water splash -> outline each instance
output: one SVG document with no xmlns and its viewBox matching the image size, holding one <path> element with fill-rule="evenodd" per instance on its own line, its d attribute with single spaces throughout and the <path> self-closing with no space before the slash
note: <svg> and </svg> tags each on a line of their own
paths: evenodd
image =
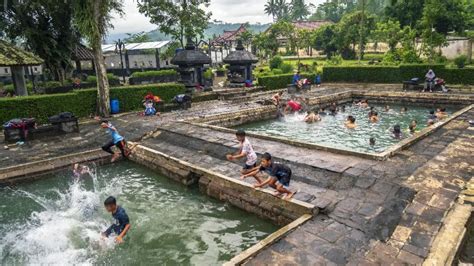
<svg viewBox="0 0 474 266">
<path fill-rule="evenodd" d="M 85 187 L 84 180 L 72 180 L 66 192 L 55 189 L 50 190 L 53 194 L 57 194 L 57 198 L 51 199 L 22 190 L 15 190 L 14 193 L 30 199 L 39 205 L 42 210 L 33 212 L 26 223 L 12 224 L 6 235 L 0 237 L 0 252 L 1 264 L 39 264 L 93 264 L 96 256 L 105 249 L 113 248 L 113 240 L 101 240 L 100 233 L 107 225 L 107 220 L 99 214 L 101 194 L 98 188 L 98 177 L 94 167 L 90 177 L 94 188 L 88 191 Z"/>
</svg>

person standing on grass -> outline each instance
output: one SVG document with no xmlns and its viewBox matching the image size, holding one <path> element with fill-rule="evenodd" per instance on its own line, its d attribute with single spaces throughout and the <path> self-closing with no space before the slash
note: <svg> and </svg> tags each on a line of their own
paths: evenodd
<svg viewBox="0 0 474 266">
<path fill-rule="evenodd" d="M 246 160 L 240 174 L 244 175 L 248 173 L 257 167 L 257 155 L 254 150 L 250 142 L 246 136 L 245 130 L 238 130 L 236 133 L 236 137 L 240 144 L 238 152 L 235 155 L 229 154 L 226 156 L 229 161 L 237 160 L 245 157 Z M 260 183 L 262 181 L 257 177 L 254 178 Z"/>
</svg>

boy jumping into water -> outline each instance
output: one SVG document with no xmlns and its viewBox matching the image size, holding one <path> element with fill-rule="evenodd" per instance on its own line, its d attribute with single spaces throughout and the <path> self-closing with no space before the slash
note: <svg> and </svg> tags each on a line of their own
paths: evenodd
<svg viewBox="0 0 474 266">
<path fill-rule="evenodd" d="M 289 186 L 291 179 L 292 172 L 290 168 L 284 164 L 276 163 L 272 162 L 272 157 L 269 153 L 265 153 L 262 158 L 260 167 L 255 169 L 251 172 L 243 176 L 243 178 L 257 175 L 261 172 L 265 172 L 269 175 L 268 179 L 263 182 L 264 183 L 254 184 L 254 188 L 259 188 L 268 185 L 273 188 L 278 191 L 273 195 L 278 196 L 282 194 L 286 194 L 286 198 L 285 196 L 284 199 L 291 199 L 296 192 L 289 191 Z"/>
<path fill-rule="evenodd" d="M 115 197 L 109 196 L 104 202 L 104 206 L 108 212 L 112 214 L 113 218 L 115 219 L 115 223 L 110 226 L 106 231 L 102 233 L 102 237 L 108 237 L 114 232 L 117 236 L 115 240 L 117 244 L 123 243 L 123 237 L 126 235 L 130 228 L 129 218 L 126 212 L 122 207 L 117 205 Z"/>
<path fill-rule="evenodd" d="M 115 145 L 121 152 L 123 158 L 127 158 L 130 153 L 130 152 L 127 148 L 125 139 L 120 135 L 115 127 L 107 120 L 102 120 L 101 123 L 101 127 L 107 130 L 108 133 L 110 134 L 112 139 L 106 144 L 102 147 L 103 150 L 113 155 L 111 161 L 112 162 L 116 161 L 120 155 L 121 154 L 117 153 L 113 152 L 111 148 Z"/>
<path fill-rule="evenodd" d="M 238 130 L 236 133 L 236 137 L 240 144 L 239 151 L 235 154 L 234 155 L 230 154 L 226 155 L 227 159 L 231 161 L 246 157 L 246 161 L 241 172 L 242 176 L 248 173 L 258 166 L 256 164 L 257 160 L 257 156 L 251 144 L 247 138 L 246 137 L 246 133 L 242 130 Z M 256 177 L 255 178 L 260 184 L 261 182 L 260 178 Z"/>
</svg>

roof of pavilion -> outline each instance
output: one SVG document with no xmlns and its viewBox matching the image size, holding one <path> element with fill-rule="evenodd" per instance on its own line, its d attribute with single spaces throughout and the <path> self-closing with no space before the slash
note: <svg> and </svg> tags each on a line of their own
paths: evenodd
<svg viewBox="0 0 474 266">
<path fill-rule="evenodd" d="M 74 52 L 72 58 L 75 60 L 84 61 L 93 60 L 94 58 L 94 56 L 91 49 L 88 48 L 81 44 L 77 44 L 74 50 Z"/>
<path fill-rule="evenodd" d="M 225 30 L 222 35 L 217 36 L 215 39 L 210 42 L 212 43 L 224 43 L 228 42 L 235 41 L 239 38 L 240 34 L 246 31 L 247 31 L 244 24 L 241 24 L 239 28 L 235 30 Z"/>
<path fill-rule="evenodd" d="M 172 42 L 168 40 L 169 41 L 144 42 L 140 43 L 125 43 L 125 49 L 128 50 L 142 50 L 155 49 L 159 49 L 171 43 Z M 104 53 L 111 52 L 116 52 L 116 44 L 103 44 L 102 46 L 102 50 Z"/>
<path fill-rule="evenodd" d="M 0 66 L 24 66 L 39 65 L 43 63 L 43 60 L 37 56 L 33 54 L 6 42 L 7 41 L 0 40 Z"/>
</svg>

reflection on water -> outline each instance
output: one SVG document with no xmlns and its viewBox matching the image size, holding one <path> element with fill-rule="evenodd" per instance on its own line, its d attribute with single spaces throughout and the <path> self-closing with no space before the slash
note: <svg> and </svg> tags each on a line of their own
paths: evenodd
<svg viewBox="0 0 474 266">
<path fill-rule="evenodd" d="M 263 121 L 244 125 L 240 127 L 253 133 L 278 137 L 336 148 L 361 152 L 376 153 L 382 152 L 400 140 L 392 137 L 391 131 L 394 125 L 400 124 L 405 138 L 411 136 L 408 129 L 410 122 L 415 119 L 418 123 L 417 130 L 418 131 L 426 127 L 430 108 L 417 106 L 406 106 L 408 110 L 405 112 L 400 112 L 403 106 L 397 105 L 390 106 L 390 111 L 385 111 L 384 105 L 376 104 L 372 105 L 378 113 L 380 120 L 378 123 L 369 123 L 368 114 L 370 109 L 352 105 L 350 103 L 345 105 L 345 111 L 335 115 L 330 115 L 322 116 L 322 121 L 312 124 L 308 124 L 303 121 L 305 114 L 291 114 L 279 119 Z M 348 115 L 353 115 L 356 119 L 357 129 L 348 129 L 343 125 Z M 369 146 L 369 140 L 372 136 L 376 141 L 374 146 Z"/>
<path fill-rule="evenodd" d="M 135 164 L 126 162 L 100 168 L 97 173 L 78 182 L 73 181 L 69 172 L 12 189 L 4 188 L 0 189 L 0 264 L 6 265 L 17 264 L 112 264 L 116 265 L 135 264 L 173 265 L 177 264 L 212 265 L 220 264 L 262 239 L 277 228 L 271 224 L 252 215 L 201 195 L 197 190 L 184 187 Z M 106 241 L 101 241 L 99 232 L 104 231 L 113 221 L 110 215 L 105 212 L 101 202 L 109 195 L 117 197 L 118 203 L 126 209 L 130 217 L 132 227 L 123 244 L 116 247 L 112 238 Z"/>
</svg>

